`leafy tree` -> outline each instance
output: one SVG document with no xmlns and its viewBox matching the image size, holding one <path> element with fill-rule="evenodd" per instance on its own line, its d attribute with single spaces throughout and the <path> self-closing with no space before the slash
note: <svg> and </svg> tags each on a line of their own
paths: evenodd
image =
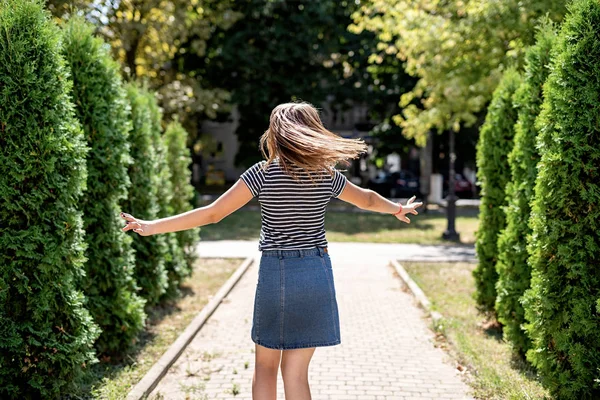
<svg viewBox="0 0 600 400">
<path fill-rule="evenodd" d="M 157 218 L 160 211 L 158 200 L 158 190 L 156 174 L 159 169 L 156 151 L 154 147 L 152 131 L 153 127 L 150 100 L 147 88 L 141 87 L 135 82 L 126 84 L 126 90 L 131 109 L 131 116 L 133 123 L 133 128 L 130 134 L 131 154 L 135 163 L 129 166 L 128 174 L 132 183 L 127 198 L 122 204 L 122 210 L 138 218 L 146 220 L 153 220 Z M 167 272 L 165 268 L 165 258 L 168 253 L 168 248 L 164 235 L 136 236 L 133 241 L 133 246 L 136 252 L 136 278 L 141 288 L 141 293 L 149 305 L 157 304 L 168 288 Z"/>
<path fill-rule="evenodd" d="M 356 103 L 368 97 L 368 119 L 372 126 L 369 133 L 376 139 L 373 143 L 375 154 L 387 155 L 393 152 L 401 154 L 408 153 L 414 144 L 414 140 L 403 137 L 401 128 L 393 122 L 393 117 L 401 112 L 397 99 L 403 94 L 413 89 L 417 80 L 406 73 L 405 68 L 405 63 L 394 55 L 384 54 L 380 63 L 375 64 L 369 62 L 372 52 L 376 51 L 376 39 L 373 33 L 364 30 L 360 35 L 350 34 L 350 39 L 354 39 L 344 46 L 348 55 L 348 63 L 353 67 L 353 73 L 349 82 L 332 89 L 338 103 L 343 103 L 345 96 L 352 98 Z"/>
<path fill-rule="evenodd" d="M 167 149 L 162 137 L 162 113 L 158 105 L 155 93 L 147 92 L 148 102 L 150 108 L 152 127 L 152 138 L 157 160 L 157 167 L 154 184 L 157 188 L 157 198 L 159 209 L 158 214 L 158 218 L 164 218 L 172 215 L 170 207 L 173 195 L 172 174 L 167 158 Z M 185 277 L 189 276 L 191 271 L 186 262 L 183 250 L 177 239 L 176 232 L 163 234 L 168 250 L 165 259 L 165 268 L 167 272 L 169 285 L 166 294 L 173 296 L 177 294 L 179 286 Z"/>
<path fill-rule="evenodd" d="M 129 0 L 125 1 L 99 0 L 91 2 L 86 0 L 48 0 L 48 7 L 58 18 L 66 18 L 72 12 L 71 8 L 76 7 L 91 21 L 98 27 L 98 31 L 112 47 L 114 57 L 121 62 L 124 74 L 130 78 L 146 79 L 151 89 L 156 90 L 159 94 L 159 100 L 167 115 L 178 114 L 182 120 L 191 126 L 195 126 L 193 117 L 197 114 L 213 119 L 219 110 L 226 109 L 230 94 L 220 88 L 207 88 L 201 77 L 181 68 L 176 56 L 186 53 L 195 54 L 199 57 L 204 57 L 207 49 L 206 43 L 217 27 L 225 29 L 241 16 L 231 10 L 231 0 Z"/>
<path fill-rule="evenodd" d="M 166 149 L 166 156 L 169 168 L 172 173 L 170 177 L 171 183 L 172 196 L 169 204 L 167 208 L 169 215 L 174 215 L 189 211 L 193 209 L 191 201 L 194 197 L 194 189 L 191 183 L 191 173 L 189 166 L 191 163 L 191 156 L 189 150 L 186 146 L 187 138 L 187 133 L 177 119 L 170 122 L 167 126 L 163 137 Z M 188 271 L 183 274 L 183 276 L 192 272 L 192 268 L 197 258 L 196 249 L 196 245 L 199 239 L 200 228 L 195 228 L 187 230 L 175 232 L 180 248 L 183 249 Z"/>
<path fill-rule="evenodd" d="M 108 48 L 102 39 L 93 36 L 93 26 L 87 24 L 80 18 L 72 18 L 65 27 L 63 53 L 70 69 L 74 84 L 72 92 L 78 118 L 82 125 L 90 150 L 87 156 L 88 179 L 86 196 L 79 202 L 84 214 L 84 225 L 88 247 L 86 253 L 86 275 L 81 285 L 89 301 L 89 308 L 95 321 L 102 328 L 102 333 L 95 345 L 100 353 L 118 354 L 132 344 L 137 335 L 144 327 L 144 300 L 136 293 L 138 289 L 134 276 L 135 260 L 131 237 L 121 230 L 122 220 L 119 216 L 119 202 L 126 198 L 131 183 L 127 174 L 128 168 L 132 162 L 128 138 L 131 127 L 130 110 L 122 84 L 118 64 L 112 59 Z"/>
<path fill-rule="evenodd" d="M 527 260 L 528 256 L 526 244 L 531 231 L 528 225 L 531 210 L 529 205 L 532 199 L 539 157 L 535 144 L 538 131 L 534 125 L 542 104 L 542 87 L 549 73 L 550 52 L 555 35 L 555 27 L 548 23 L 541 26 L 537 34 L 536 44 L 528 50 L 525 57 L 526 63 L 523 81 L 516 92 L 513 100 L 518 110 L 517 122 L 515 126 L 514 149 L 509 153 L 508 162 L 511 172 L 511 179 L 506 188 L 506 228 L 501 232 L 498 242 L 498 260 L 496 267 L 499 277 L 496 285 L 497 295 L 495 306 L 499 321 L 504 325 L 503 333 L 505 338 L 512 343 L 513 349 L 522 357 L 530 346 L 529 338 L 522 328 L 524 321 L 524 311 L 519 299 L 530 285 L 531 272 Z"/>
<path fill-rule="evenodd" d="M 236 132 L 240 146 L 236 159 L 236 165 L 249 165 L 259 158 L 258 139 L 267 127 L 271 111 L 278 104 L 296 99 L 306 100 L 320 107 L 327 101 L 331 105 L 334 113 L 342 112 L 369 98 L 370 114 L 374 120 L 383 120 L 391 114 L 389 98 L 398 98 L 412 84 L 407 81 L 400 61 L 396 60 L 375 72 L 379 76 L 373 77 L 366 70 L 374 35 L 369 32 L 359 35 L 350 32 L 345 28 L 352 22 L 350 15 L 357 6 L 353 1 L 319 1 L 303 0 L 291 2 L 281 1 L 243 0 L 235 3 L 232 10 L 244 16 L 226 30 L 218 30 L 209 41 L 207 57 L 199 58 L 192 53 L 185 53 L 181 57 L 185 69 L 195 71 L 214 87 L 222 87 L 232 92 L 232 103 L 236 105 L 240 115 L 239 127 Z M 389 125 L 380 130 L 389 131 Z"/>
<path fill-rule="evenodd" d="M 481 184 L 481 198 L 479 218 L 479 227 L 476 234 L 476 250 L 478 258 L 478 264 L 473 273 L 477 289 L 476 298 L 478 304 L 483 311 L 493 312 L 496 298 L 496 291 L 495 287 L 498 276 L 496 269 L 498 254 L 497 242 L 499 233 L 505 226 L 505 216 L 503 208 L 506 204 L 505 188 L 510 180 L 510 169 L 507 158 L 513 147 L 514 127 L 517 117 L 517 110 L 513 104 L 513 96 L 521 81 L 520 75 L 515 68 L 510 68 L 505 72 L 503 77 L 495 91 L 484 122 L 481 128 L 479 141 L 477 145 L 477 177 Z"/>
<path fill-rule="evenodd" d="M 3 0 L 0 4 L 0 127 L 0 391 L 0 397 L 19 399 L 56 398 L 61 395 L 87 364 L 95 362 L 93 343 L 100 332 L 84 304 L 84 296 L 76 287 L 75 280 L 83 276 L 86 246 L 82 216 L 78 206 L 85 190 L 87 173 L 85 158 L 88 150 L 69 95 L 71 84 L 60 51 L 60 32 L 43 8 L 43 2 L 38 0 Z"/>
<path fill-rule="evenodd" d="M 349 28 L 354 32 L 371 31 L 378 34 L 379 45 L 371 57 L 374 63 L 380 63 L 385 54 L 393 54 L 406 62 L 407 72 L 420 79 L 414 88 L 401 97 L 402 114 L 395 117 L 395 122 L 401 126 L 405 135 L 424 145 L 429 131 L 435 128 L 440 131 L 470 126 L 477 122 L 477 113 L 486 107 L 506 65 L 519 64 L 526 46 L 534 42 L 533 28 L 540 16 L 549 13 L 553 20 L 560 20 L 564 12 L 564 2 L 559 0 L 543 1 L 537 0 L 489 2 L 474 1 L 446 2 L 433 2 L 426 0 L 369 0 L 364 2 L 353 16 L 354 24 Z"/>
<path fill-rule="evenodd" d="M 532 347 L 527 353 L 527 357 L 542 375 L 543 381 L 557 399 L 594 399 L 600 397 L 600 384 L 596 379 L 600 362 L 600 280 L 598 256 L 600 249 L 600 112 L 598 105 L 600 90 L 600 4 L 597 0 L 575 0 L 569 7 L 569 11 L 552 51 L 551 72 L 543 88 L 544 100 L 537 124 L 540 131 L 537 144 L 541 156 L 534 192 L 530 223 L 532 234 L 529 246 L 531 273 L 531 288 L 525 292 L 524 303 L 527 331 L 532 341 Z"/>
</svg>

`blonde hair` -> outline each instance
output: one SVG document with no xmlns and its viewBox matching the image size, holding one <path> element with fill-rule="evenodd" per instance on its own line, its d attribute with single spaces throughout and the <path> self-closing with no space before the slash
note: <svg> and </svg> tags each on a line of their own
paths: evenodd
<svg viewBox="0 0 600 400">
<path fill-rule="evenodd" d="M 322 123 L 317 110 L 312 104 L 301 101 L 281 104 L 274 108 L 270 116 L 270 123 L 269 127 L 260 138 L 260 148 L 263 155 L 267 160 L 265 168 L 278 157 L 284 172 L 297 179 L 298 168 L 309 173 L 310 180 L 314 182 L 312 174 L 326 170 L 333 176 L 335 164 L 342 162 L 349 166 L 348 159 L 355 159 L 368 150 L 367 146 L 362 139 L 346 139 L 326 129 Z"/>
</svg>

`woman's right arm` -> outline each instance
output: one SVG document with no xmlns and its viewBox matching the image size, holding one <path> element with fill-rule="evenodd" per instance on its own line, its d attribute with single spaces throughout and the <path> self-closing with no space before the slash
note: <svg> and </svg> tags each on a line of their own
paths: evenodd
<svg viewBox="0 0 600 400">
<path fill-rule="evenodd" d="M 218 222 L 250 201 L 253 196 L 248 186 L 239 178 L 236 183 L 212 203 L 207 206 L 201 207 L 172 216 L 150 221 L 141 220 L 136 218 L 129 214 L 121 213 L 121 217 L 127 220 L 127 225 L 121 229 L 124 231 L 132 230 L 142 236 L 147 236 L 164 233 L 181 231 Z"/>
<path fill-rule="evenodd" d="M 400 210 L 400 205 L 385 198 L 372 190 L 368 189 L 362 188 L 348 181 L 343 190 L 338 197 L 339 199 L 352 204 L 359 208 L 366 210 L 382 213 L 395 214 Z M 422 202 L 412 203 L 414 199 L 413 197 L 406 205 L 402 205 L 402 213 L 397 215 L 398 219 L 404 222 L 410 223 L 410 220 L 405 215 L 409 213 L 416 215 L 419 213 L 415 209 L 421 206 Z"/>
</svg>

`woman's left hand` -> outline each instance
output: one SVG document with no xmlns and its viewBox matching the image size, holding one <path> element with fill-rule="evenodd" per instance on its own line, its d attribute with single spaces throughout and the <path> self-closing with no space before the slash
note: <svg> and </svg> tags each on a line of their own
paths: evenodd
<svg viewBox="0 0 600 400">
<path fill-rule="evenodd" d="M 406 205 L 399 204 L 402 206 L 402 210 L 400 213 L 396 214 L 397 219 L 404 222 L 409 223 L 410 223 L 410 219 L 405 215 L 408 214 L 418 215 L 416 208 L 420 207 L 423 203 L 422 202 L 418 202 L 414 203 L 413 202 L 416 198 L 416 196 L 414 196 L 408 200 Z"/>
<path fill-rule="evenodd" d="M 153 224 L 151 221 L 147 221 L 135 218 L 129 214 L 121 212 L 119 215 L 127 221 L 127 225 L 121 229 L 123 231 L 127 231 L 132 230 L 137 233 L 141 236 L 149 236 L 154 234 L 153 229 Z"/>
</svg>

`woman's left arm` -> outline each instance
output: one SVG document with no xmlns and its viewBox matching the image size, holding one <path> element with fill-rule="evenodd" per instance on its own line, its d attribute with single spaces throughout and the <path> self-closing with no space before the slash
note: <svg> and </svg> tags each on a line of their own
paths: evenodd
<svg viewBox="0 0 600 400">
<path fill-rule="evenodd" d="M 156 234 L 180 231 L 189 229 L 218 222 L 227 216 L 240 208 L 251 200 L 253 196 L 247 185 L 240 178 L 236 183 L 211 204 L 207 206 L 197 208 L 180 214 L 151 221 L 140 220 L 128 214 L 121 213 L 121 217 L 127 221 L 127 225 L 121 229 L 124 231 L 132 230 L 143 236 L 148 236 Z"/>
</svg>

